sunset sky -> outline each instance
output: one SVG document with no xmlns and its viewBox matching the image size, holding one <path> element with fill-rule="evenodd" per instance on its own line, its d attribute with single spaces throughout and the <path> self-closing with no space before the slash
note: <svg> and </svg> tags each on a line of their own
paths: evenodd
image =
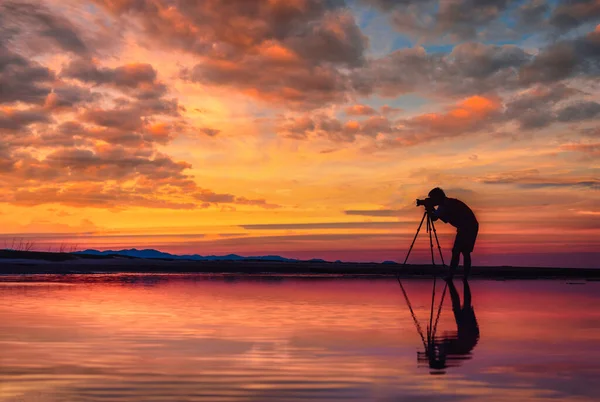
<svg viewBox="0 0 600 402">
<path fill-rule="evenodd" d="M 474 265 L 524 265 L 600 266 L 600 0 L 575 0 L 77 0 L 0 1 L 0 249 L 18 237 L 34 243 L 34 250 L 55 250 L 64 244 L 81 249 L 155 248 L 174 253 L 265 255 L 352 261 L 403 260 L 424 210 L 414 203 L 436 185 L 470 205 L 480 221 L 480 233 L 473 257 Z M 447 258 L 455 229 L 441 223 L 437 226 Z M 428 242 L 421 240 L 413 262 L 426 261 Z"/>
</svg>

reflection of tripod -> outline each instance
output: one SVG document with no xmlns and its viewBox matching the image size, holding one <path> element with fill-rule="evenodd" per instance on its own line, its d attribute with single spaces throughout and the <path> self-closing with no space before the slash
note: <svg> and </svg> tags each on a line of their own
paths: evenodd
<svg viewBox="0 0 600 402">
<path fill-rule="evenodd" d="M 435 336 L 440 315 L 447 288 L 447 284 L 445 285 L 437 312 L 435 323 L 433 322 L 436 286 L 436 276 L 434 275 L 430 315 L 429 323 L 427 327 L 427 339 L 425 339 L 422 329 L 417 319 L 407 294 L 400 279 L 400 276 L 398 272 L 397 279 L 403 293 L 404 297 L 413 319 L 416 328 L 421 338 L 425 350 L 424 353 L 418 353 L 418 360 L 427 359 L 431 368 L 437 368 L 444 364 L 443 359 L 443 355 L 436 346 L 435 340 Z M 403 265 L 405 265 L 409 257 L 424 221 L 427 217 L 426 231 L 429 235 L 430 246 L 432 262 L 433 267 L 435 268 L 433 237 L 435 238 L 443 268 L 445 265 L 435 226 L 429 211 L 426 209 L 405 259 Z"/>
</svg>

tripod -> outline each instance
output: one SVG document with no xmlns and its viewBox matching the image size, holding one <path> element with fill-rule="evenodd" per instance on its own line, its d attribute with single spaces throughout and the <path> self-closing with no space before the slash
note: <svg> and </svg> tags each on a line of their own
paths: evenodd
<svg viewBox="0 0 600 402">
<path fill-rule="evenodd" d="M 401 281 L 399 271 L 396 276 L 404 297 L 413 319 L 416 328 L 421 338 L 425 350 L 424 354 L 432 359 L 436 353 L 434 340 L 441 311 L 447 288 L 447 282 L 444 288 L 439 306 L 437 312 L 435 323 L 433 322 L 435 298 L 436 284 L 437 275 L 434 275 L 429 323 L 427 327 L 427 339 L 425 339 L 422 329 L 417 319 L 407 294 Z M 430 212 L 426 208 L 403 264 L 405 266 L 416 240 L 426 218 L 426 231 L 429 235 L 429 239 L 431 254 L 432 264 L 435 269 L 435 265 L 433 238 L 435 237 L 436 242 L 443 267 L 446 267 L 443 257 L 439 241 L 435 227 L 434 222 L 431 217 Z"/>
<path fill-rule="evenodd" d="M 432 232 L 433 232 L 439 252 L 443 267 L 445 265 L 439 241 L 435 227 L 434 222 L 431 217 L 430 212 L 426 209 L 424 213 L 413 240 L 411 245 L 408 251 L 405 259 L 402 265 L 406 265 L 406 263 L 412 250 L 419 233 L 424 222 L 427 217 L 426 232 L 429 233 L 430 246 L 431 252 L 432 264 L 435 268 L 434 251 Z"/>
</svg>

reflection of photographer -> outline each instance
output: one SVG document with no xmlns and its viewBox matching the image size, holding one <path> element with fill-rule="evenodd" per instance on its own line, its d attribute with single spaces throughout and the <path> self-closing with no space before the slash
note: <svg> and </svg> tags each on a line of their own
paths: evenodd
<svg viewBox="0 0 600 402">
<path fill-rule="evenodd" d="M 470 287 L 467 280 L 463 281 L 464 289 L 464 294 L 462 307 L 458 292 L 452 280 L 448 279 L 447 284 L 452 302 L 452 308 L 457 328 L 457 331 L 445 331 L 443 335 L 437 336 L 434 332 L 424 352 L 418 352 L 417 356 L 418 362 L 426 362 L 432 370 L 430 374 L 444 374 L 438 370 L 444 370 L 449 367 L 456 367 L 463 361 L 471 358 L 472 351 L 479 341 L 480 337 L 480 331 L 472 303 Z"/>
<path fill-rule="evenodd" d="M 424 206 L 430 215 L 432 222 L 441 219 L 444 223 L 448 223 L 457 228 L 457 233 L 452 251 L 452 258 L 450 266 L 450 276 L 451 278 L 458 266 L 461 252 L 463 255 L 463 261 L 465 276 L 466 279 L 470 273 L 471 265 L 471 256 L 478 232 L 478 222 L 472 210 L 464 203 L 457 199 L 447 197 L 441 188 L 434 188 L 429 193 L 429 198 L 421 200 L 417 200 L 417 206 Z"/>
</svg>

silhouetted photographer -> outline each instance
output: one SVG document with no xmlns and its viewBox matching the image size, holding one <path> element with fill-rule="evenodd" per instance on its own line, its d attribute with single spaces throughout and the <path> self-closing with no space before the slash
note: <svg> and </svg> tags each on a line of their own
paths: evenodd
<svg viewBox="0 0 600 402">
<path fill-rule="evenodd" d="M 457 199 L 447 197 L 442 189 L 438 187 L 430 191 L 427 198 L 423 200 L 417 200 L 417 206 L 425 206 L 431 221 L 441 220 L 445 223 L 449 223 L 453 226 L 457 228 L 457 233 L 452 251 L 452 256 L 449 277 L 453 276 L 459 263 L 461 252 L 463 255 L 464 275 L 465 279 L 469 276 L 471 267 L 471 253 L 473 250 L 477 236 L 479 227 L 478 222 L 472 210 L 464 203 Z"/>
</svg>

